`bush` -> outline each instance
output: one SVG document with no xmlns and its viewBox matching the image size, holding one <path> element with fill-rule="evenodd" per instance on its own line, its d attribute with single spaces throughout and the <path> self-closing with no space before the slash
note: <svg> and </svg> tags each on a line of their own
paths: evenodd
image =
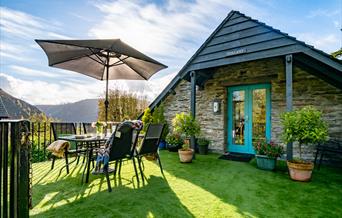
<svg viewBox="0 0 342 218">
<path fill-rule="evenodd" d="M 313 107 L 311 106 L 307 106 L 295 111 L 283 113 L 281 117 L 281 122 L 283 126 L 283 131 L 282 136 L 284 143 L 296 142 L 296 140 L 299 144 L 299 152 L 301 158 L 301 144 L 313 144 L 321 142 L 326 141 L 328 135 L 328 131 L 327 124 L 322 118 L 322 113 Z"/>
<path fill-rule="evenodd" d="M 197 144 L 200 146 L 206 146 L 210 144 L 210 141 L 206 138 L 198 138 L 197 140 Z"/>
<path fill-rule="evenodd" d="M 198 122 L 191 114 L 179 113 L 180 114 L 176 114 L 175 118 L 172 121 L 174 128 L 174 132 L 178 134 L 181 134 L 188 138 L 188 137 L 193 136 L 198 136 L 200 133 L 200 126 Z"/>
<path fill-rule="evenodd" d="M 168 145 L 175 146 L 175 147 L 183 144 L 183 140 L 181 136 L 177 134 L 168 134 L 166 137 L 166 142 Z"/>
<path fill-rule="evenodd" d="M 255 150 L 258 155 L 265 155 L 268 157 L 274 158 L 279 157 L 284 153 L 284 151 L 283 147 L 270 141 L 269 143 L 264 140 L 260 141 L 256 142 L 258 143 L 253 144 Z"/>
<path fill-rule="evenodd" d="M 163 140 L 165 140 L 169 132 L 169 128 L 166 120 L 164 114 L 164 106 L 165 105 L 161 104 L 159 106 L 155 108 L 152 114 L 152 123 L 157 124 L 163 124 L 165 125 L 161 138 Z"/>
<path fill-rule="evenodd" d="M 143 127 L 142 132 L 146 132 L 148 124 L 152 123 L 153 119 L 150 108 L 146 108 L 142 117 Z"/>
</svg>

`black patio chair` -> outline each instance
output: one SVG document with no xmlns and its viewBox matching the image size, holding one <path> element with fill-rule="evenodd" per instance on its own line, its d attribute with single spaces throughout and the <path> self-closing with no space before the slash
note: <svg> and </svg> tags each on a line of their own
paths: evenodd
<svg viewBox="0 0 342 218">
<path fill-rule="evenodd" d="M 76 133 L 76 129 L 74 123 L 73 123 L 51 122 L 51 126 L 52 130 L 54 139 L 58 141 L 58 137 L 70 135 L 75 135 Z M 77 165 L 80 157 L 79 154 L 84 153 L 85 153 L 85 151 L 78 143 L 72 142 L 69 144 L 71 145 L 69 149 L 65 149 L 64 153 L 66 164 L 65 166 L 67 171 L 67 175 L 69 172 L 69 165 L 68 156 L 76 154 L 77 156 L 75 160 L 75 162 L 77 158 Z M 54 163 L 55 163 L 56 156 L 52 155 L 52 162 L 51 171 L 54 167 Z"/>
<path fill-rule="evenodd" d="M 160 157 L 158 150 L 160 141 L 165 125 L 163 124 L 150 124 L 147 128 L 147 130 L 141 145 L 136 151 L 135 156 L 137 157 L 138 161 L 139 168 L 143 182 L 144 180 L 144 176 L 142 166 L 142 157 L 146 155 L 153 155 L 155 156 L 157 160 L 162 174 L 164 175 Z"/>
<path fill-rule="evenodd" d="M 133 132 L 135 131 L 130 123 L 125 122 L 117 126 L 115 131 L 112 135 L 110 139 L 110 143 L 111 147 L 109 153 L 109 161 L 108 165 L 103 165 L 103 173 L 106 177 L 108 188 L 109 193 L 112 191 L 109 178 L 109 163 L 115 161 L 114 176 L 115 177 L 117 173 L 121 174 L 121 165 L 123 160 L 132 160 L 135 173 L 138 182 L 139 184 L 139 179 L 134 157 L 134 152 L 137 140 L 139 134 L 136 133 L 133 139 Z"/>
</svg>

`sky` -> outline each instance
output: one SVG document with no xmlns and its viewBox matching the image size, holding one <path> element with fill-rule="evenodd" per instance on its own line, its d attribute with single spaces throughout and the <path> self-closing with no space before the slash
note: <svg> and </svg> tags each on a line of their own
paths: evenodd
<svg viewBox="0 0 342 218">
<path fill-rule="evenodd" d="M 168 66 L 168 68 L 157 73 L 148 81 L 110 81 L 110 87 L 128 91 L 147 96 L 152 101 L 158 95 L 227 15 L 232 10 L 237 10 L 253 18 L 265 23 L 313 46 L 328 53 L 335 51 L 342 47 L 341 25 L 342 21 L 342 0 L 197 0 L 186 1 L 176 0 L 62 0 L 55 1 L 36 0 L 0 0 L 0 88 L 12 95 L 33 104 L 60 104 L 78 101 L 83 99 L 104 97 L 105 83 L 75 72 L 49 67 L 46 56 L 42 49 L 35 43 L 34 39 L 97 39 L 118 38 L 156 60 Z"/>
</svg>

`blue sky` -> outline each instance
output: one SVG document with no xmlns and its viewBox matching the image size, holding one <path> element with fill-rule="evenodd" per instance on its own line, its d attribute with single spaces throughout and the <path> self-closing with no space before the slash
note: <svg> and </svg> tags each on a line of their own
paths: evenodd
<svg viewBox="0 0 342 218">
<path fill-rule="evenodd" d="M 96 98 L 103 95 L 105 83 L 73 72 L 47 67 L 47 57 L 33 39 L 66 39 L 119 38 L 144 53 L 169 66 L 169 68 L 158 73 L 147 82 L 141 81 L 111 81 L 110 86 L 137 93 L 144 93 L 151 100 L 156 97 L 173 77 L 231 10 L 238 10 L 246 15 L 264 22 L 324 51 L 330 53 L 342 47 L 341 33 L 342 11 L 342 0 L 284 0 L 280 1 L 276 0 L 209 0 L 187 1 L 174 0 L 144 1 L 134 0 L 130 1 L 124 0 L 60 0 L 56 1 L 36 0 L 0 0 L 0 87 L 11 94 L 34 104 L 56 104 L 76 101 L 88 98 Z"/>
</svg>

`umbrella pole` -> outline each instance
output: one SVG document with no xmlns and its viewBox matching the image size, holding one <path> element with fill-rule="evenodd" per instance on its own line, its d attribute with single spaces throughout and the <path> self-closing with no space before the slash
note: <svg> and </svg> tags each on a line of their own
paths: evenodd
<svg viewBox="0 0 342 218">
<path fill-rule="evenodd" d="M 108 116 L 108 108 L 109 104 L 108 97 L 108 83 L 109 67 L 109 51 L 107 54 L 107 58 L 106 73 L 106 99 L 104 103 L 105 103 L 105 122 L 107 126 Z"/>
</svg>

